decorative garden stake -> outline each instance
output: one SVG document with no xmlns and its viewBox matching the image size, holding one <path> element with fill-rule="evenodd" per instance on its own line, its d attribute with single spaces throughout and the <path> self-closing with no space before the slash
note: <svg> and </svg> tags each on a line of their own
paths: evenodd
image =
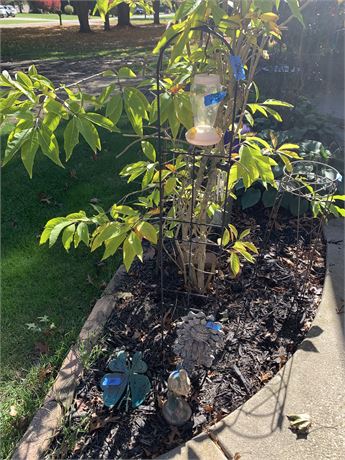
<svg viewBox="0 0 345 460">
<path fill-rule="evenodd" d="M 162 408 L 163 415 L 167 422 L 172 425 L 179 426 L 183 424 L 189 420 L 192 414 L 192 411 L 187 401 L 183 398 L 188 396 L 191 388 L 190 380 L 187 373 L 184 369 L 173 371 L 169 376 L 168 381 L 168 397 Z"/>
<path fill-rule="evenodd" d="M 211 366 L 214 358 L 214 354 L 223 344 L 224 334 L 221 323 L 215 322 L 212 315 L 206 317 L 204 312 L 195 313 L 191 311 L 188 315 L 182 318 L 182 322 L 177 324 L 177 338 L 174 347 L 175 353 L 183 359 L 183 366 L 187 371 L 192 372 L 194 368 L 202 366 L 207 367 Z"/>
<path fill-rule="evenodd" d="M 194 121 L 194 127 L 189 130 L 186 134 L 186 138 L 189 143 L 198 146 L 210 146 L 218 144 L 221 139 L 222 133 L 220 128 L 214 127 L 220 102 L 224 99 L 226 93 L 220 83 L 220 79 L 219 75 L 213 74 L 199 74 L 195 76 L 191 86 L 191 92 L 190 97 Z"/>
<path fill-rule="evenodd" d="M 111 408 L 122 398 L 127 387 L 127 396 L 130 393 L 133 408 L 138 407 L 145 399 L 151 388 L 150 382 L 147 376 L 143 375 L 147 370 L 147 365 L 141 358 L 143 353 L 137 352 L 134 354 L 130 365 L 127 365 L 127 353 L 121 350 L 117 355 L 117 357 L 109 362 L 108 366 L 112 373 L 105 374 L 102 379 L 100 384 L 103 390 L 103 397 L 104 405 Z"/>
</svg>

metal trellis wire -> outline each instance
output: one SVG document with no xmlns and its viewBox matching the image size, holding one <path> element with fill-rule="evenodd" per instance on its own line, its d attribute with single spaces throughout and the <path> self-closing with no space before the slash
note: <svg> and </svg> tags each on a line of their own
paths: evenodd
<svg viewBox="0 0 345 460">
<path fill-rule="evenodd" d="M 200 299 L 217 298 L 217 287 L 214 294 L 206 294 L 193 291 L 191 284 L 191 273 L 193 268 L 192 253 L 195 247 L 202 244 L 208 246 L 208 251 L 213 252 L 218 259 L 221 257 L 219 253 L 219 246 L 208 238 L 207 242 L 193 238 L 193 230 L 206 226 L 211 229 L 214 235 L 223 235 L 228 215 L 227 208 L 229 200 L 229 182 L 230 168 L 233 162 L 231 156 L 234 140 L 234 129 L 237 110 L 236 106 L 237 102 L 239 83 L 235 77 L 232 112 L 232 124 L 230 140 L 227 153 L 223 155 L 215 154 L 210 151 L 203 151 L 198 147 L 190 146 L 187 152 L 176 152 L 168 145 L 163 145 L 161 114 L 161 82 L 163 71 L 163 58 L 166 50 L 183 31 L 180 31 L 170 38 L 161 49 L 157 63 L 156 74 L 157 96 L 157 130 L 158 138 L 157 147 L 159 163 L 159 231 L 158 254 L 158 264 L 160 273 L 159 294 L 162 323 L 162 349 L 164 340 L 163 335 L 164 328 L 163 319 L 165 308 L 165 298 L 167 294 L 175 295 L 175 300 L 179 296 L 184 299 L 186 308 L 191 308 L 191 298 Z M 196 184 L 195 183 L 197 163 L 198 159 L 208 162 L 225 162 L 224 168 L 226 172 L 224 200 L 224 204 L 221 212 L 222 216 L 218 221 L 199 224 L 194 217 L 195 211 Z M 177 155 L 184 155 L 186 163 L 189 168 L 191 183 L 190 199 L 191 204 L 186 220 L 168 216 L 165 208 L 163 168 L 167 161 Z M 170 247 L 172 247 L 171 242 L 177 241 L 186 244 L 188 248 L 187 277 L 186 289 L 172 289 L 168 287 L 165 274 L 164 241 L 164 227 L 167 223 L 178 225 L 189 225 L 189 238 L 178 237 L 173 238 L 169 237 Z M 190 31 L 200 31 L 202 36 L 206 37 L 205 48 L 205 55 L 211 36 L 218 40 L 225 46 L 229 56 L 233 56 L 232 48 L 223 35 L 206 25 L 191 28 Z M 206 271 L 204 275 L 215 275 Z"/>
<path fill-rule="evenodd" d="M 275 253 L 275 259 L 280 266 L 284 266 L 284 251 L 289 250 L 283 247 L 285 244 L 281 237 L 280 229 L 276 219 L 282 206 L 286 207 L 290 200 L 294 200 L 295 219 L 290 219 L 291 231 L 291 240 L 295 252 L 291 254 L 294 265 L 292 281 L 297 300 L 306 296 L 312 271 L 317 272 L 316 263 L 323 233 L 323 226 L 331 214 L 332 198 L 337 189 L 337 182 L 341 176 L 337 170 L 327 164 L 315 161 L 304 160 L 293 162 L 291 170 L 285 168 L 271 212 L 263 241 L 262 258 L 267 252 L 268 248 Z"/>
</svg>

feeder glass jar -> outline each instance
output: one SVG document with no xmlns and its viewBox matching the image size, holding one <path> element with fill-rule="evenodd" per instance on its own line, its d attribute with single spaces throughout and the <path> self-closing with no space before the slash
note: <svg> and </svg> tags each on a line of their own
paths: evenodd
<svg viewBox="0 0 345 460">
<path fill-rule="evenodd" d="M 225 95 L 221 84 L 219 75 L 213 74 L 196 74 L 191 85 L 190 97 L 193 114 L 194 123 L 194 127 L 189 130 L 186 134 L 187 141 L 191 144 L 199 146 L 210 146 L 218 144 L 221 139 L 222 135 L 220 128 L 215 127 L 218 109 L 221 101 Z"/>
</svg>

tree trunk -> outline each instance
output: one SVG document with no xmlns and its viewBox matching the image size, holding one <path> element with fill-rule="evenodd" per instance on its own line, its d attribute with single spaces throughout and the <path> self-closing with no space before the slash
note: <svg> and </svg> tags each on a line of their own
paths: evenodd
<svg viewBox="0 0 345 460">
<path fill-rule="evenodd" d="M 89 23 L 89 2 L 87 1 L 72 1 L 71 3 L 74 8 L 75 13 L 77 14 L 80 25 L 80 32 L 84 33 L 88 33 L 92 31 L 91 30 Z"/>
<path fill-rule="evenodd" d="M 160 0 L 155 0 L 154 2 L 153 0 L 154 17 L 154 23 L 155 25 L 159 25 L 160 23 L 160 14 L 159 16 L 160 10 Z"/>
<path fill-rule="evenodd" d="M 130 9 L 128 4 L 124 2 L 123 2 L 118 5 L 118 26 L 121 27 L 129 26 L 131 25 L 130 20 Z"/>
<path fill-rule="evenodd" d="M 104 31 L 110 31 L 110 23 L 109 14 L 108 12 L 105 16 L 104 27 Z"/>
<path fill-rule="evenodd" d="M 19 10 L 20 13 L 23 13 L 23 3 L 24 2 L 21 1 L 17 2 L 17 3 Z"/>
<path fill-rule="evenodd" d="M 62 25 L 62 11 L 61 10 L 57 12 L 57 13 L 59 17 L 59 23 L 61 27 Z"/>
</svg>

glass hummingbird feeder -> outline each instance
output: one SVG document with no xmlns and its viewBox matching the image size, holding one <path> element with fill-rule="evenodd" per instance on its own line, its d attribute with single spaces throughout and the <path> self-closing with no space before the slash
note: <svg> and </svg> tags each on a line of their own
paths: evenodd
<svg viewBox="0 0 345 460">
<path fill-rule="evenodd" d="M 211 146 L 219 143 L 223 134 L 219 127 L 215 127 L 219 105 L 224 98 L 226 94 L 223 87 L 220 82 L 220 76 L 216 74 L 196 74 L 191 85 L 190 99 L 193 113 L 194 126 L 186 132 L 186 139 L 190 144 L 198 146 Z"/>
</svg>

